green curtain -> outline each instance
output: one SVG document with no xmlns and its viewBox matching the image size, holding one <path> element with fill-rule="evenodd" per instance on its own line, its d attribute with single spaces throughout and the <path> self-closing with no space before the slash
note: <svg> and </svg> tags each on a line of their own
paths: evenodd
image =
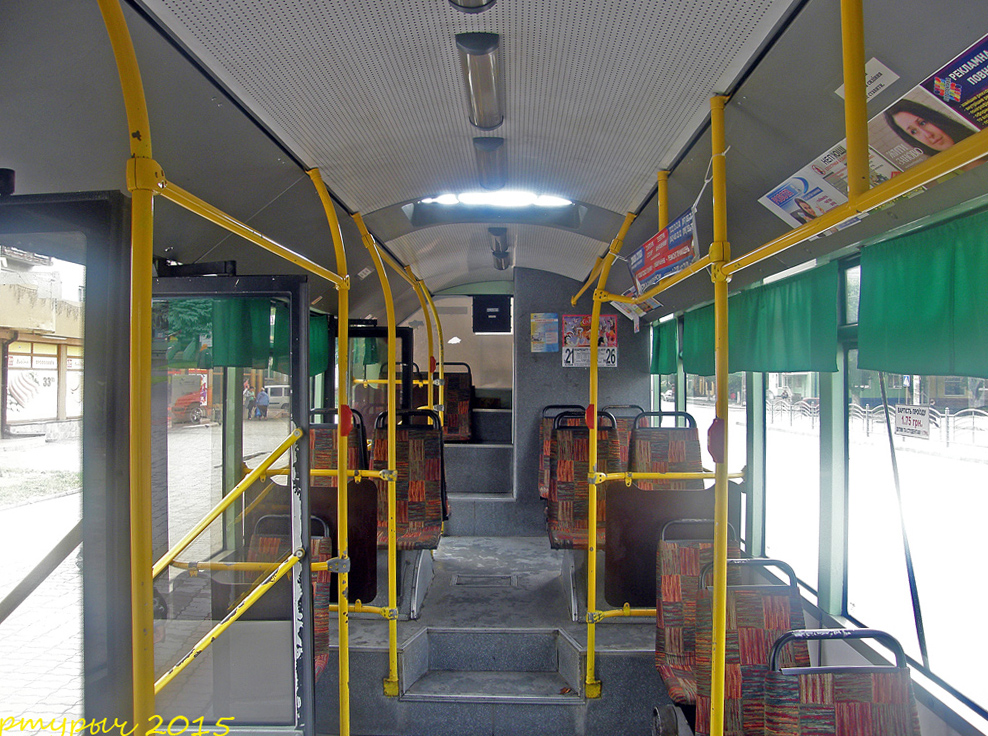
<svg viewBox="0 0 988 736">
<path fill-rule="evenodd" d="M 274 371 L 289 375 L 291 374 L 290 353 L 290 315 L 288 306 L 280 302 L 275 302 L 275 316 L 273 328 L 272 351 L 273 362 L 272 366 Z"/>
<path fill-rule="evenodd" d="M 652 351 L 650 373 L 654 375 L 675 373 L 677 369 L 677 353 L 678 323 L 676 319 L 672 319 L 660 324 L 652 324 Z"/>
<path fill-rule="evenodd" d="M 988 377 L 988 212 L 980 212 L 865 248 L 861 257 L 861 293 L 859 313 L 859 368 L 907 374 Z"/>
<path fill-rule="evenodd" d="M 214 299 L 212 303 L 213 335 L 212 357 L 214 367 L 239 367 L 263 369 L 267 367 L 270 345 L 270 300 L 266 298 L 236 298 L 232 299 Z"/>
<path fill-rule="evenodd" d="M 309 324 L 309 377 L 325 372 L 329 368 L 330 346 L 328 316 L 310 313 Z M 288 306 L 276 301 L 272 348 L 273 362 L 273 369 L 278 372 L 290 375 L 291 371 L 290 356 L 290 316 Z"/>
<path fill-rule="evenodd" d="M 687 374 L 694 374 L 702 376 L 715 375 L 715 327 L 714 320 L 716 315 L 713 304 L 688 312 L 684 316 L 682 353 L 684 369 Z"/>
<path fill-rule="evenodd" d="M 838 264 L 834 261 L 823 266 L 773 284 L 743 292 L 730 300 L 729 351 L 731 369 L 758 372 L 836 372 L 838 313 Z"/>
<path fill-rule="evenodd" d="M 315 376 L 325 372 L 329 369 L 330 359 L 329 319 L 328 315 L 310 314 L 309 325 L 309 376 Z"/>
</svg>

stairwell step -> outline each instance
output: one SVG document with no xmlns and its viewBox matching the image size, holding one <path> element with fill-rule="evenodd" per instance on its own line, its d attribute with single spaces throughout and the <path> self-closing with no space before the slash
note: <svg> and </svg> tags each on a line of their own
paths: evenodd
<svg viewBox="0 0 988 736">
<path fill-rule="evenodd" d="M 472 671 L 434 671 L 427 672 L 405 691 L 400 700 L 409 702 L 424 701 L 486 703 L 508 703 L 582 705 L 584 701 L 580 693 L 572 689 L 562 676 L 554 672 Z"/>
</svg>

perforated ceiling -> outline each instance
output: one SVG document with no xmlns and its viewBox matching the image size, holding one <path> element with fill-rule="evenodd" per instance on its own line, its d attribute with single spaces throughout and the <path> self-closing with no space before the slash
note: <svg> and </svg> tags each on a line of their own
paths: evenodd
<svg viewBox="0 0 988 736">
<path fill-rule="evenodd" d="M 478 187 L 472 137 L 483 134 L 470 125 L 454 42 L 456 32 L 483 31 L 499 33 L 506 91 L 505 122 L 493 134 L 506 139 L 508 186 L 561 195 L 620 213 L 636 209 L 654 186 L 656 171 L 669 166 L 707 116 L 711 94 L 725 91 L 765 40 L 793 0 L 691 0 L 632 2 L 605 0 L 502 0 L 480 15 L 458 12 L 445 0 L 252 0 L 141 0 L 163 25 L 308 166 L 319 166 L 330 188 L 348 207 L 365 213 L 438 193 Z M 536 237 L 516 261 L 556 269 L 536 249 L 555 240 Z M 445 241 L 445 236 L 429 232 L 421 237 L 428 243 Z M 484 232 L 483 226 L 473 226 L 475 238 Z M 428 270 L 439 274 L 443 267 L 435 263 Z"/>
</svg>

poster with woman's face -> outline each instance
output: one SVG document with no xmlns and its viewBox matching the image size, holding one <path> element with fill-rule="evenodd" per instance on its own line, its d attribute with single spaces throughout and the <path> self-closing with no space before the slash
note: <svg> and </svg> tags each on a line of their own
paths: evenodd
<svg viewBox="0 0 988 736">
<path fill-rule="evenodd" d="M 939 152 L 946 150 L 978 130 L 975 126 L 920 85 L 910 91 L 869 122 L 869 139 L 872 147 L 901 170 L 905 170 L 922 162 Z"/>
</svg>

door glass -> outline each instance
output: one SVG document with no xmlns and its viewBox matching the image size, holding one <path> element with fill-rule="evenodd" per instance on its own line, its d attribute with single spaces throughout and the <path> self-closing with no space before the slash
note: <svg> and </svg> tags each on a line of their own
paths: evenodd
<svg viewBox="0 0 988 736">
<path fill-rule="evenodd" d="M 155 560 L 174 546 L 292 432 L 286 300 L 266 298 L 216 298 L 155 298 L 153 310 L 152 445 L 153 544 Z M 155 646 L 156 678 L 164 674 L 261 582 L 273 566 L 292 551 L 293 508 L 288 471 L 290 451 L 273 464 L 273 473 L 255 482 L 197 538 L 155 582 L 156 609 Z M 292 611 L 295 605 L 291 573 L 280 581 L 157 695 L 156 710 L 166 721 L 178 715 L 210 722 L 233 717 L 240 724 L 293 724 L 295 719 L 295 672 Z M 229 562 L 263 563 L 252 569 L 196 569 Z"/>
<path fill-rule="evenodd" d="M 0 599 L 4 598 L 82 518 L 81 452 L 85 267 L 28 250 L 32 236 L 0 235 L 0 347 L 5 370 L 0 383 L 0 529 L 0 559 Z M 8 674 L 0 685 L 3 716 L 37 718 L 82 718 L 82 559 L 81 546 L 68 556 L 0 626 L 0 657 Z M 54 237 L 83 238 L 77 233 L 62 233 Z"/>
</svg>

